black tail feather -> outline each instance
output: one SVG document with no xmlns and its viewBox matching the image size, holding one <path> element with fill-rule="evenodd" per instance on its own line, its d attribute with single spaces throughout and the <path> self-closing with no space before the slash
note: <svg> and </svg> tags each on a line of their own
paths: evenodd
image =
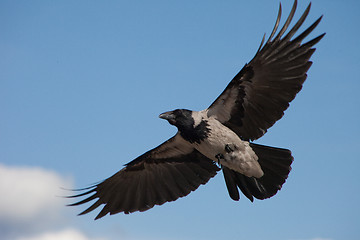
<svg viewBox="0 0 360 240">
<path fill-rule="evenodd" d="M 293 158 L 290 150 L 260 145 L 258 144 L 250 143 L 250 145 L 258 157 L 258 160 L 264 174 L 261 178 L 249 177 L 223 166 L 223 172 L 226 184 L 231 198 L 236 201 L 240 199 L 238 187 L 244 195 L 252 202 L 254 197 L 258 199 L 264 199 L 272 197 L 279 191 L 286 180 L 291 170 L 291 165 L 293 161 Z"/>
<path fill-rule="evenodd" d="M 237 180 L 236 175 L 234 171 L 224 166 L 222 168 L 225 181 L 228 191 L 228 192 L 230 196 L 233 200 L 237 201 L 240 199 L 239 192 L 237 188 L 237 187 L 242 185 L 235 180 Z M 251 194 L 250 197 L 252 197 Z"/>
</svg>

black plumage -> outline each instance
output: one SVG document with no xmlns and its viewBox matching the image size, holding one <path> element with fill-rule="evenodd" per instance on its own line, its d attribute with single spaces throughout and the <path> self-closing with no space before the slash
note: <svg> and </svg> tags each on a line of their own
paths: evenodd
<svg viewBox="0 0 360 240">
<path fill-rule="evenodd" d="M 80 201 L 69 205 L 74 206 L 83 204 L 95 200 L 90 206 L 80 214 L 85 214 L 103 205 L 102 209 L 95 219 L 101 218 L 107 214 L 115 214 L 121 212 L 128 213 L 148 210 L 154 206 L 173 201 L 188 194 L 207 182 L 222 168 L 226 184 L 230 197 L 235 201 L 240 199 L 239 189 L 249 200 L 264 199 L 274 196 L 281 188 L 289 174 L 293 160 L 290 150 L 265 146 L 250 142 L 263 136 L 270 127 L 283 116 L 284 112 L 300 90 L 307 76 L 307 72 L 312 63 L 309 59 L 315 50 L 314 45 L 319 42 L 325 33 L 305 43 L 301 43 L 315 28 L 319 23 L 322 16 L 303 32 L 293 39 L 294 35 L 304 22 L 310 10 L 311 3 L 292 28 L 287 32 L 296 10 L 297 2 L 296 0 L 284 25 L 277 34 L 281 16 L 281 4 L 275 25 L 267 41 L 263 38 L 255 57 L 236 75 L 217 99 L 207 109 L 197 112 L 184 109 L 179 109 L 161 114 L 160 118 L 166 119 L 170 123 L 178 128 L 178 133 L 173 137 L 159 146 L 145 153 L 134 160 L 126 164 L 124 168 L 107 179 L 95 185 L 85 189 L 79 194 L 70 197 L 87 197 Z"/>
</svg>

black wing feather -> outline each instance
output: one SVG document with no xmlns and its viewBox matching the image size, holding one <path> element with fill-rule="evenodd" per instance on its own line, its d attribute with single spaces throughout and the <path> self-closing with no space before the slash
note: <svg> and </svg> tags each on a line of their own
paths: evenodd
<svg viewBox="0 0 360 240">
<path fill-rule="evenodd" d="M 157 205 L 161 205 L 187 195 L 192 191 L 196 190 L 201 184 L 205 184 L 211 177 L 215 176 L 219 169 L 214 162 L 204 156 L 187 144 L 177 135 L 156 148 L 151 150 L 125 165 L 124 168 L 109 178 L 89 188 L 84 189 L 85 192 L 69 197 L 82 197 L 90 194 L 90 196 L 76 203 L 70 204 L 70 206 L 77 206 L 91 201 L 97 199 L 94 203 L 79 215 L 82 215 L 90 212 L 102 205 L 104 206 L 95 219 L 101 218 L 109 213 L 112 215 L 120 212 L 129 213 L 137 211 L 145 211 Z"/>
<path fill-rule="evenodd" d="M 310 3 L 300 18 L 284 37 L 284 35 L 289 27 L 295 13 L 297 1 L 295 0 L 294 4 L 288 17 L 284 25 L 275 37 L 275 34 L 279 26 L 281 15 L 281 4 L 280 4 L 278 16 L 274 28 L 264 46 L 262 46 L 264 38 L 257 53 L 250 63 L 245 65 L 242 69 L 232 80 L 220 96 L 212 103 L 208 109 L 208 116 L 214 116 L 221 122 L 239 135 L 243 140 L 253 140 L 257 139 L 266 133 L 267 129 L 283 116 L 284 112 L 300 90 L 307 76 L 306 73 L 312 64 L 309 60 L 315 50 L 314 45 L 319 42 L 325 33 L 303 44 L 300 43 L 314 30 L 321 20 L 322 16 L 297 37 L 293 39 L 291 39 L 304 22 L 310 11 L 311 4 Z"/>
</svg>

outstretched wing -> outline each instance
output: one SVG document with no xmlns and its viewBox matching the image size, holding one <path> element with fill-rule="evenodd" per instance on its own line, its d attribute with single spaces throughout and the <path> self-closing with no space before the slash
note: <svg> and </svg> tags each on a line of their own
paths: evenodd
<svg viewBox="0 0 360 240">
<path fill-rule="evenodd" d="M 284 37 L 284 34 L 288 28 L 296 10 L 297 1 L 295 0 L 293 7 L 284 25 L 276 36 L 274 36 L 278 28 L 281 16 L 281 4 L 280 6 L 276 24 L 268 40 L 263 47 L 264 37 L 258 51 L 250 63 L 246 64 L 242 69 L 232 80 L 223 92 L 212 104 L 208 109 L 208 116 L 214 116 L 221 122 L 239 135 L 243 140 L 253 140 L 257 139 L 266 133 L 267 129 L 283 116 L 284 112 L 300 90 L 308 74 L 306 74 L 312 63 L 309 59 L 315 50 L 314 45 L 319 42 L 325 33 L 307 42 L 302 44 L 303 39 L 311 33 L 318 24 L 322 17 L 318 19 L 300 35 L 293 39 L 292 38 L 305 20 L 309 12 L 311 4 L 310 3 L 300 18 Z"/>
<path fill-rule="evenodd" d="M 101 218 L 108 213 L 115 214 L 120 212 L 129 213 L 137 211 L 144 211 L 149 209 L 156 205 L 161 205 L 166 202 L 174 201 L 180 197 L 186 196 L 192 191 L 198 188 L 200 184 L 204 184 L 220 170 L 212 161 L 204 156 L 194 149 L 177 134 L 173 137 L 156 148 L 149 151 L 130 162 L 121 170 L 109 178 L 100 183 L 88 188 L 84 189 L 88 191 L 69 197 L 79 197 L 91 195 L 84 199 L 69 206 L 74 206 L 86 203 L 92 200 L 97 199 L 91 206 L 79 215 L 88 213 L 103 204 L 105 205 L 95 219 Z"/>
</svg>

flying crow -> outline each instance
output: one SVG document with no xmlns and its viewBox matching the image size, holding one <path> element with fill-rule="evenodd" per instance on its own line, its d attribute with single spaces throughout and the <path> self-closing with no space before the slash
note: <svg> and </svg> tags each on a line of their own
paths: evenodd
<svg viewBox="0 0 360 240">
<path fill-rule="evenodd" d="M 93 186 L 83 189 L 81 193 L 70 197 L 88 197 L 69 206 L 73 206 L 86 203 L 92 200 L 96 200 L 92 205 L 79 215 L 86 214 L 103 204 L 104 206 L 95 219 L 121 212 L 130 213 L 137 211 L 145 211 L 157 205 L 161 205 L 187 195 L 216 175 L 218 171 L 222 170 L 230 197 L 236 201 L 240 199 L 239 190 L 250 200 L 270 198 L 278 192 L 287 179 L 293 160 L 290 150 L 260 145 L 252 142 L 264 135 L 273 124 L 282 117 L 289 104 L 300 90 L 307 76 L 307 72 L 313 62 L 309 60 L 315 50 L 314 45 L 320 41 L 325 33 L 305 43 L 301 43 L 314 29 L 319 23 L 322 17 L 318 18 L 315 22 L 297 37 L 292 38 L 305 20 L 309 12 L 311 4 L 310 3 L 300 18 L 290 30 L 285 34 L 293 18 L 297 4 L 295 0 L 289 16 L 280 31 L 276 34 L 281 16 L 281 3 L 275 25 L 268 39 L 264 45 L 264 37 L 254 58 L 236 75 L 217 99 L 207 109 L 200 111 L 194 111 L 183 109 L 178 109 L 160 114 L 160 118 L 165 119 L 172 125 L 176 126 L 178 130 L 177 134 L 159 146 L 145 153 L 125 165 L 125 167 L 107 179 Z"/>
</svg>

